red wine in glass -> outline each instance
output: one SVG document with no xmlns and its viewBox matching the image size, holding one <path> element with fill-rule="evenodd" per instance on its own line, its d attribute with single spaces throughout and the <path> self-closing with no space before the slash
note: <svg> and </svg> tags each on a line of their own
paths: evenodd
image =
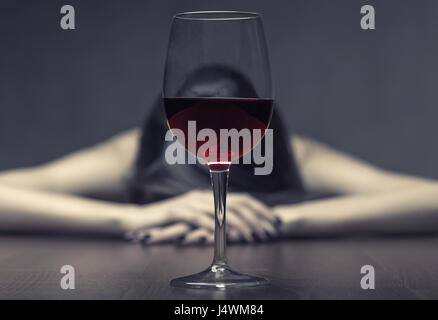
<svg viewBox="0 0 438 320">
<path fill-rule="evenodd" d="M 222 170 L 228 167 L 231 162 L 241 157 L 254 148 L 264 135 L 269 125 L 272 113 L 273 103 L 273 99 L 245 98 L 223 98 L 203 97 L 187 98 L 183 97 L 181 98 L 163 98 L 164 105 L 168 123 L 170 129 L 178 129 L 184 131 L 184 141 L 179 141 L 189 152 L 202 158 L 208 162 L 210 170 Z M 249 144 L 243 143 L 243 139 L 239 139 L 239 150 L 231 148 L 230 143 L 225 141 L 229 147 L 225 150 L 221 150 L 221 129 L 235 129 L 239 132 L 243 129 L 248 129 L 251 135 L 251 140 Z M 189 142 L 189 121 L 196 121 L 196 138 L 200 130 L 207 129 L 212 129 L 215 133 L 217 138 L 216 143 L 209 148 L 204 152 L 197 153 L 199 149 L 206 141 Z M 259 135 L 254 135 L 253 132 L 257 129 L 261 131 Z"/>
</svg>

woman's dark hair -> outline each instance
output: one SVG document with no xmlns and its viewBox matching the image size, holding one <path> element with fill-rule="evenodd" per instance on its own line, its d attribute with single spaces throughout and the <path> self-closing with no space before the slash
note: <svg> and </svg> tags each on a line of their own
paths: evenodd
<svg viewBox="0 0 438 320">
<path fill-rule="evenodd" d="M 241 73 L 230 67 L 222 65 L 209 65 L 200 68 L 191 73 L 178 91 L 177 96 L 182 97 L 233 97 L 248 98 L 259 97 L 255 89 L 249 80 Z"/>
<path fill-rule="evenodd" d="M 167 176 L 170 172 L 174 173 L 179 170 L 178 174 L 194 174 L 194 169 L 199 166 L 169 165 L 164 161 L 163 154 L 165 146 L 164 137 L 168 129 L 161 97 L 157 97 L 149 114 L 144 121 L 139 153 L 137 158 L 135 174 L 132 183 L 131 193 L 133 201 L 140 203 L 149 202 L 152 198 L 148 195 L 153 180 L 165 180 L 163 176 Z M 281 120 L 277 106 L 274 110 L 270 126 L 273 130 L 274 146 L 274 167 L 272 173 L 266 176 L 254 176 L 254 166 L 241 164 L 232 167 L 232 173 L 230 177 L 230 187 L 236 191 L 272 192 L 287 188 L 292 188 L 298 190 L 303 190 L 290 146 L 290 137 Z M 177 96 L 204 97 L 257 97 L 256 91 L 249 80 L 241 73 L 230 67 L 218 65 L 210 65 L 199 68 L 192 73 L 183 84 L 178 92 Z M 209 187 L 209 175 L 202 172 L 205 182 L 194 181 L 193 185 L 188 184 L 186 188 L 180 188 L 174 193 L 169 185 L 168 196 L 188 191 L 192 188 L 198 188 Z M 155 196 L 154 201 L 158 200 Z"/>
</svg>

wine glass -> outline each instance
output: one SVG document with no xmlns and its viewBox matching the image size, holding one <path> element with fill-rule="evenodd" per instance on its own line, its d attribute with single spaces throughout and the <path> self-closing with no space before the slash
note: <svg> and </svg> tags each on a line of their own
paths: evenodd
<svg viewBox="0 0 438 320">
<path fill-rule="evenodd" d="M 270 69 L 266 44 L 261 16 L 256 13 L 229 11 L 203 11 L 182 13 L 175 15 L 172 21 L 163 85 L 163 100 L 168 125 L 177 140 L 189 151 L 208 164 L 214 196 L 215 222 L 214 243 L 214 257 L 211 265 L 203 272 L 171 280 L 171 286 L 195 288 L 222 288 L 267 285 L 268 281 L 262 278 L 241 274 L 232 270 L 227 264 L 226 249 L 226 197 L 229 171 L 231 163 L 253 149 L 263 136 L 269 125 L 272 113 L 273 103 Z M 229 144 L 220 138 L 221 129 L 249 130 L 251 134 L 256 130 L 262 131 L 260 136 L 253 135 L 250 144 L 238 143 L 238 149 L 221 148 Z M 217 140 L 209 145 L 208 150 L 202 149 L 204 141 L 190 140 L 190 125 L 196 134 L 209 133 L 217 136 Z M 198 85 L 187 88 L 187 82 L 194 77 L 199 79 Z M 243 84 L 239 90 L 232 90 L 234 83 Z M 224 87 L 231 88 L 225 91 Z"/>
</svg>

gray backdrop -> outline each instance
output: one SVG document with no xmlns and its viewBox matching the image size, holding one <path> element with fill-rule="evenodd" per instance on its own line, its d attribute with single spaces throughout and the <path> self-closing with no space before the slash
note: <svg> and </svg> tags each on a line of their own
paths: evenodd
<svg viewBox="0 0 438 320">
<path fill-rule="evenodd" d="M 100 141 L 113 134 L 139 124 L 161 87 L 164 60 L 171 17 L 176 12 L 215 9 L 256 11 L 263 14 L 269 46 L 277 99 L 283 110 L 289 127 L 386 168 L 438 178 L 438 151 L 436 144 L 438 109 L 438 91 L 436 87 L 438 75 L 438 1 L 370 0 L 357 1 L 353 0 L 289 0 L 283 1 L 249 0 L 195 1 L 173 0 L 147 1 L 119 0 L 45 1 L 1 0 L 0 5 L 0 169 L 39 164 L 74 150 Z M 76 10 L 76 31 L 64 31 L 59 27 L 60 9 L 63 4 L 73 4 Z M 360 27 L 360 7 L 365 4 L 375 5 L 376 13 L 376 31 L 363 31 Z"/>
</svg>

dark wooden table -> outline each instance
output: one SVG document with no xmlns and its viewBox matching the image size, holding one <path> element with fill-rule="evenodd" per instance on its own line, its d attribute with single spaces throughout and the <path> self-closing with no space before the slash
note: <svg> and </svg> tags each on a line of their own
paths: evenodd
<svg viewBox="0 0 438 320">
<path fill-rule="evenodd" d="M 121 241 L 104 239 L 47 237 L 38 236 L 0 236 L 0 299 L 242 299 L 399 299 L 438 298 L 438 236 L 401 238 L 291 240 L 255 245 L 235 245 L 228 248 L 230 264 L 240 271 L 269 278 L 272 284 L 269 288 L 222 291 L 210 290 L 188 290 L 171 288 L 168 281 L 173 277 L 201 270 L 209 264 L 212 253 L 212 247 L 191 247 L 185 248 L 168 245 L 146 247 Z M 64 265 L 72 265 L 76 270 L 76 290 L 62 290 L 60 286 L 60 268 Z M 360 267 L 367 264 L 374 266 L 376 275 L 376 290 L 363 290 L 360 286 Z"/>
</svg>

